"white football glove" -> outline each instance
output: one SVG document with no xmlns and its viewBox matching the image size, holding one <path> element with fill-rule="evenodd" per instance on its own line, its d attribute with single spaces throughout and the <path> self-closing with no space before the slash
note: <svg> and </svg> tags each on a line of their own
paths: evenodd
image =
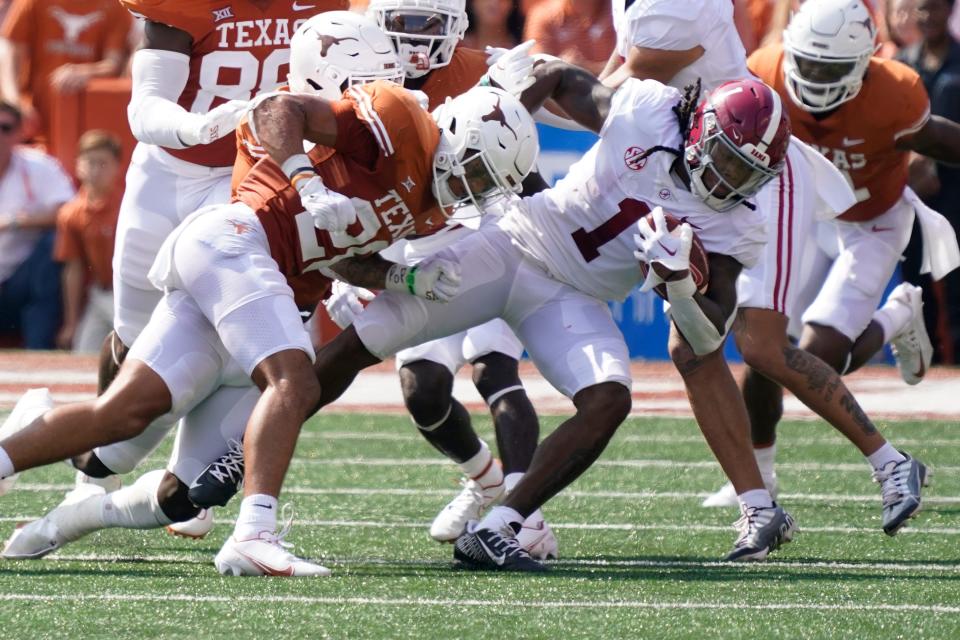
<svg viewBox="0 0 960 640">
<path fill-rule="evenodd" d="M 345 329 L 354 322 L 356 316 L 362 312 L 364 308 L 361 301 L 371 301 L 375 297 L 374 293 L 364 288 L 354 286 L 338 280 L 334 280 L 329 297 L 322 302 L 331 320 L 341 329 Z"/>
<path fill-rule="evenodd" d="M 461 282 L 460 267 L 459 263 L 446 259 L 429 256 L 413 267 L 395 264 L 389 268 L 386 278 L 386 289 L 397 291 L 403 291 L 430 301 L 444 303 L 448 302 L 458 294 Z"/>
<path fill-rule="evenodd" d="M 325 186 L 319 176 L 298 182 L 298 189 L 303 207 L 312 217 L 317 228 L 332 233 L 343 233 L 349 225 L 356 220 L 356 212 L 350 198 L 329 189 Z"/>
<path fill-rule="evenodd" d="M 251 101 L 241 100 L 231 100 L 203 114 L 193 114 L 182 123 L 177 131 L 177 136 L 184 145 L 188 147 L 210 143 L 228 135 L 233 134 L 241 119 L 249 107 Z"/>
<path fill-rule="evenodd" d="M 692 246 L 693 230 L 689 224 L 684 223 L 679 227 L 680 233 L 677 237 L 668 231 L 664 213 L 661 207 L 655 207 L 652 212 L 656 229 L 652 229 L 645 216 L 638 224 L 639 233 L 634 235 L 634 241 L 637 248 L 634 254 L 637 259 L 651 265 L 640 291 L 649 291 L 664 281 L 652 268 L 655 262 L 672 272 L 689 270 L 689 257 Z"/>
<path fill-rule="evenodd" d="M 485 51 L 489 68 L 486 76 L 498 86 L 515 96 L 519 96 L 522 92 L 534 84 L 535 80 L 532 73 L 535 60 L 530 54 L 530 50 L 534 45 L 536 41 L 531 39 L 511 49 L 496 48 L 488 46 Z"/>
</svg>

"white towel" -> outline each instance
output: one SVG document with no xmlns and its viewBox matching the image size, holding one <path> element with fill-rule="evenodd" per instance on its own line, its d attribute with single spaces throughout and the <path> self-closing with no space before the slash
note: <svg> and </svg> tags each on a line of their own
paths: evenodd
<svg viewBox="0 0 960 640">
<path fill-rule="evenodd" d="M 934 280 L 940 280 L 953 270 L 960 266 L 960 247 L 957 240 L 956 233 L 951 224 L 943 215 L 927 206 L 908 186 L 904 191 L 904 198 L 914 207 L 921 230 L 923 245 L 923 253 L 921 273 L 931 273 Z"/>
</svg>

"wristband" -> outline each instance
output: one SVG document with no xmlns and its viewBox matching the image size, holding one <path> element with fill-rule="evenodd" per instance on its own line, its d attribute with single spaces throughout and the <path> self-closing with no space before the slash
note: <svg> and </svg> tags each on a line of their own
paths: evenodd
<svg viewBox="0 0 960 640">
<path fill-rule="evenodd" d="M 318 175 L 313 170 L 303 170 L 294 174 L 290 179 L 292 185 L 298 192 L 300 189 L 298 183 L 305 180 L 309 180 Z"/>
<path fill-rule="evenodd" d="M 408 290 L 411 295 L 416 295 L 415 288 L 415 279 L 418 266 L 412 266 L 407 272 L 405 278 L 406 285 Z"/>
<path fill-rule="evenodd" d="M 281 169 L 286 176 L 292 180 L 297 174 L 305 172 L 316 173 L 313 164 L 306 154 L 295 154 L 286 159 L 281 165 Z"/>
</svg>

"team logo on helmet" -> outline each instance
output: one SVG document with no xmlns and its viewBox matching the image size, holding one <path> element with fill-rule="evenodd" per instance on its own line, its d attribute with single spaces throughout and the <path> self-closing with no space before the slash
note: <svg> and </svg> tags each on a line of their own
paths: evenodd
<svg viewBox="0 0 960 640">
<path fill-rule="evenodd" d="M 497 102 L 489 113 L 481 117 L 481 122 L 489 122 L 493 121 L 498 122 L 509 130 L 516 139 L 517 133 L 507 122 L 506 116 L 501 107 L 501 99 L 499 95 L 497 98 Z"/>
<path fill-rule="evenodd" d="M 330 35 L 317 33 L 317 39 L 321 45 L 321 50 L 320 48 L 321 55 L 326 56 L 331 46 L 352 40 L 358 42 L 358 38 L 348 36 L 342 37 L 337 37 Z"/>
</svg>

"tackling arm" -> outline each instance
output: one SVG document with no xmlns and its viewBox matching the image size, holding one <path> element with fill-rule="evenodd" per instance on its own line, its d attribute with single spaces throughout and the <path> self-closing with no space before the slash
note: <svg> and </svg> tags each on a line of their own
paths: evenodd
<svg viewBox="0 0 960 640">
<path fill-rule="evenodd" d="M 275 162 L 283 167 L 290 158 L 303 156 L 303 141 L 306 140 L 319 145 L 330 147 L 334 146 L 337 136 L 337 124 L 331 104 L 322 98 L 304 94 L 278 93 L 256 104 L 251 113 L 250 118 L 257 138 L 262 146 Z M 284 167 L 288 175 L 292 174 Z"/>
<path fill-rule="evenodd" d="M 551 97 L 563 111 L 579 124 L 596 133 L 600 131 L 607 117 L 614 91 L 601 83 L 591 74 L 585 70 L 561 61 L 551 61 L 536 66 L 533 71 L 535 83 L 523 92 L 520 99 L 526 108 L 532 113 L 540 108 Z"/>
<path fill-rule="evenodd" d="M 914 133 L 900 138 L 897 142 L 897 148 L 903 150 L 910 150 L 931 158 L 941 163 L 960 167 L 960 124 L 936 115 L 932 115 L 923 127 Z"/>
</svg>

